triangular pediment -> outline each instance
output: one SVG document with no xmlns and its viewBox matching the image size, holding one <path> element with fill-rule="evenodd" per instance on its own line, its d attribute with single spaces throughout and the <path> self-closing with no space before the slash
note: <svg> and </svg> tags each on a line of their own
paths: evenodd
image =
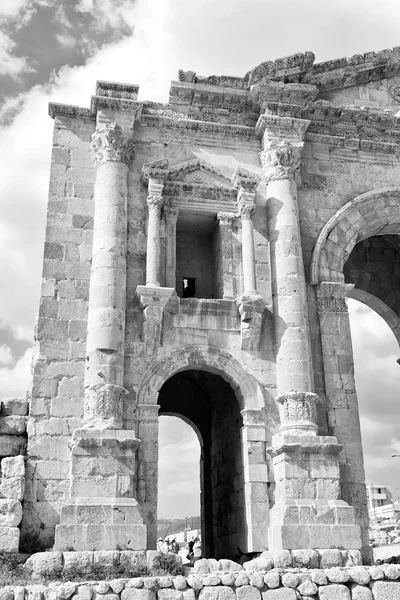
<svg viewBox="0 0 400 600">
<path fill-rule="evenodd" d="M 167 160 L 156 161 L 153 163 L 149 163 L 143 166 L 143 172 L 142 179 L 145 184 L 149 178 L 161 179 L 165 182 L 176 182 L 222 188 L 232 190 L 234 188 L 232 180 L 222 171 L 217 168 L 213 165 L 201 159 L 194 159 L 182 162 L 170 166 Z"/>
</svg>

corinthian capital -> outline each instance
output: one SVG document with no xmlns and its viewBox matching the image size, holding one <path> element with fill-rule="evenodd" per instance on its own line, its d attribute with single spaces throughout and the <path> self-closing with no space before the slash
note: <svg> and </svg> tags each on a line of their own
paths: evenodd
<svg viewBox="0 0 400 600">
<path fill-rule="evenodd" d="M 163 200 L 162 196 L 156 195 L 149 195 L 147 198 L 147 205 L 149 210 L 153 210 L 160 211 L 163 205 Z"/>
<path fill-rule="evenodd" d="M 90 148 L 94 152 L 96 164 L 100 165 L 107 162 L 121 162 L 127 164 L 130 160 L 132 156 L 134 148 L 134 141 L 126 136 L 121 126 L 116 123 L 110 123 L 98 127 L 92 137 Z"/>
<path fill-rule="evenodd" d="M 255 211 L 255 205 L 247 205 L 243 204 L 239 206 L 239 211 L 240 217 L 242 220 L 251 219 Z"/>
<path fill-rule="evenodd" d="M 278 142 L 271 142 L 271 145 L 264 150 L 261 155 L 261 159 L 264 169 L 267 182 L 268 181 L 282 179 L 290 179 L 294 178 L 294 174 L 300 162 L 300 148 L 294 145 L 286 139 Z"/>
</svg>

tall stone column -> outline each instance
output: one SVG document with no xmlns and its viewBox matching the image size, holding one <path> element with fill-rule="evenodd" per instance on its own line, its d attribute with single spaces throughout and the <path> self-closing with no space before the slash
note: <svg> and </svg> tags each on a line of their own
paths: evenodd
<svg viewBox="0 0 400 600">
<path fill-rule="evenodd" d="M 95 208 L 92 268 L 90 281 L 84 415 L 82 427 L 73 431 L 71 445 L 70 495 L 61 512 L 60 524 L 56 526 L 55 547 L 59 551 L 71 546 L 76 550 L 114 550 L 119 548 L 137 550 L 146 549 L 146 527 L 143 523 L 141 508 L 136 500 L 137 490 L 136 457 L 140 441 L 134 431 L 123 430 L 123 399 L 126 393 L 123 383 L 126 283 L 127 209 L 127 183 L 128 165 L 133 147 L 132 140 L 126 137 L 122 128 L 116 123 L 102 122 L 93 134 L 91 147 L 95 153 L 97 169 L 94 196 Z"/>
<path fill-rule="evenodd" d="M 271 549 L 319 548 L 338 548 L 361 549 L 361 531 L 355 520 L 354 509 L 341 499 L 339 454 L 343 448 L 334 436 L 318 436 L 317 411 L 318 397 L 313 391 L 308 324 L 308 309 L 298 210 L 295 170 L 299 164 L 301 143 L 293 144 L 286 140 L 264 138 L 264 151 L 261 156 L 266 177 L 269 232 L 270 240 L 276 350 L 276 376 L 281 425 L 279 434 L 273 436 L 271 453 L 276 485 L 274 506 L 270 512 L 271 518 L 269 532 Z"/>
<path fill-rule="evenodd" d="M 160 230 L 161 210 L 163 203 L 162 193 L 163 187 L 163 183 L 153 179 L 149 179 L 148 190 L 149 194 L 147 198 L 148 214 L 147 247 L 146 280 L 146 286 L 153 287 L 160 287 L 160 258 L 161 254 L 160 243 Z"/>
<path fill-rule="evenodd" d="M 127 208 L 127 183 L 128 163 L 131 158 L 133 147 L 132 139 L 127 138 L 122 128 L 117 123 L 106 123 L 98 127 L 92 138 L 91 147 L 95 155 L 97 168 L 94 195 L 95 212 L 94 217 L 93 248 L 89 298 L 87 348 L 87 367 L 85 378 L 84 427 L 109 428 L 122 428 L 123 400 L 126 391 L 123 386 L 126 285 Z"/>
<path fill-rule="evenodd" d="M 309 340 L 306 286 L 300 232 L 296 183 L 294 177 L 295 171 L 300 161 L 300 148 L 284 140 L 270 144 L 263 156 L 264 169 L 267 183 L 267 200 L 270 243 L 275 332 L 276 340 L 276 371 L 278 395 L 296 392 L 312 392 L 312 385 Z"/>
<path fill-rule="evenodd" d="M 242 253 L 244 294 L 257 294 L 256 286 L 255 260 L 254 251 L 254 243 L 253 222 L 252 217 L 255 211 L 254 199 L 254 195 L 241 190 L 239 197 L 239 210 L 242 226 Z"/>
<path fill-rule="evenodd" d="M 176 226 L 179 209 L 175 207 L 166 205 L 163 209 L 165 215 L 166 221 L 166 287 L 172 288 L 176 288 Z"/>
</svg>

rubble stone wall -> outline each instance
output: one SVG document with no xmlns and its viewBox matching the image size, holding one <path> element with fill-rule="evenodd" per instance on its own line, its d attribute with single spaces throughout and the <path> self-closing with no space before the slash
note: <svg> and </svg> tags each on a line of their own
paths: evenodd
<svg viewBox="0 0 400 600">
<path fill-rule="evenodd" d="M 262 600 L 304 600 L 311 598 L 322 600 L 397 600 L 400 596 L 400 568 L 396 565 L 387 565 L 367 567 L 356 566 L 357 556 L 347 556 L 348 567 L 331 566 L 335 563 L 334 551 L 319 554 L 305 551 L 291 554 L 283 552 L 268 557 L 267 553 L 241 566 L 229 560 L 202 559 L 196 563 L 192 573 L 182 576 L 139 577 L 75 583 L 72 578 L 67 583 L 10 587 L 4 589 L 7 600 L 20 600 L 25 597 L 34 597 L 38 600 L 102 600 L 171 600 Z M 54 552 L 33 555 L 28 561 L 33 581 L 50 569 L 72 574 L 74 570 L 92 564 L 117 567 L 121 565 L 128 568 L 137 566 L 139 560 L 150 567 L 156 552 L 93 552 Z M 291 566 L 296 559 L 300 565 L 306 558 L 310 563 L 309 568 Z"/>
</svg>

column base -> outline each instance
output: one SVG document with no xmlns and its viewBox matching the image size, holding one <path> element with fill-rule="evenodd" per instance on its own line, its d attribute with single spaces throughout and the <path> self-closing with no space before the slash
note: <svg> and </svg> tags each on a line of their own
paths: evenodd
<svg viewBox="0 0 400 600">
<path fill-rule="evenodd" d="M 361 546 L 361 531 L 359 526 L 355 524 L 355 518 L 354 509 L 345 502 L 340 500 L 331 501 L 303 500 L 287 500 L 274 506 L 270 512 L 269 545 L 270 550 L 311 548 L 309 549 L 330 548 L 342 548 L 360 550 Z"/>
<path fill-rule="evenodd" d="M 133 431 L 123 430 L 76 429 L 73 433 L 71 445 L 72 449 L 70 497 L 61 509 L 61 523 L 56 526 L 55 539 L 55 550 L 64 550 L 71 547 L 75 550 L 145 550 L 147 545 L 147 529 L 143 522 L 139 503 L 134 497 L 136 493 L 136 452 L 140 442 Z"/>
</svg>

